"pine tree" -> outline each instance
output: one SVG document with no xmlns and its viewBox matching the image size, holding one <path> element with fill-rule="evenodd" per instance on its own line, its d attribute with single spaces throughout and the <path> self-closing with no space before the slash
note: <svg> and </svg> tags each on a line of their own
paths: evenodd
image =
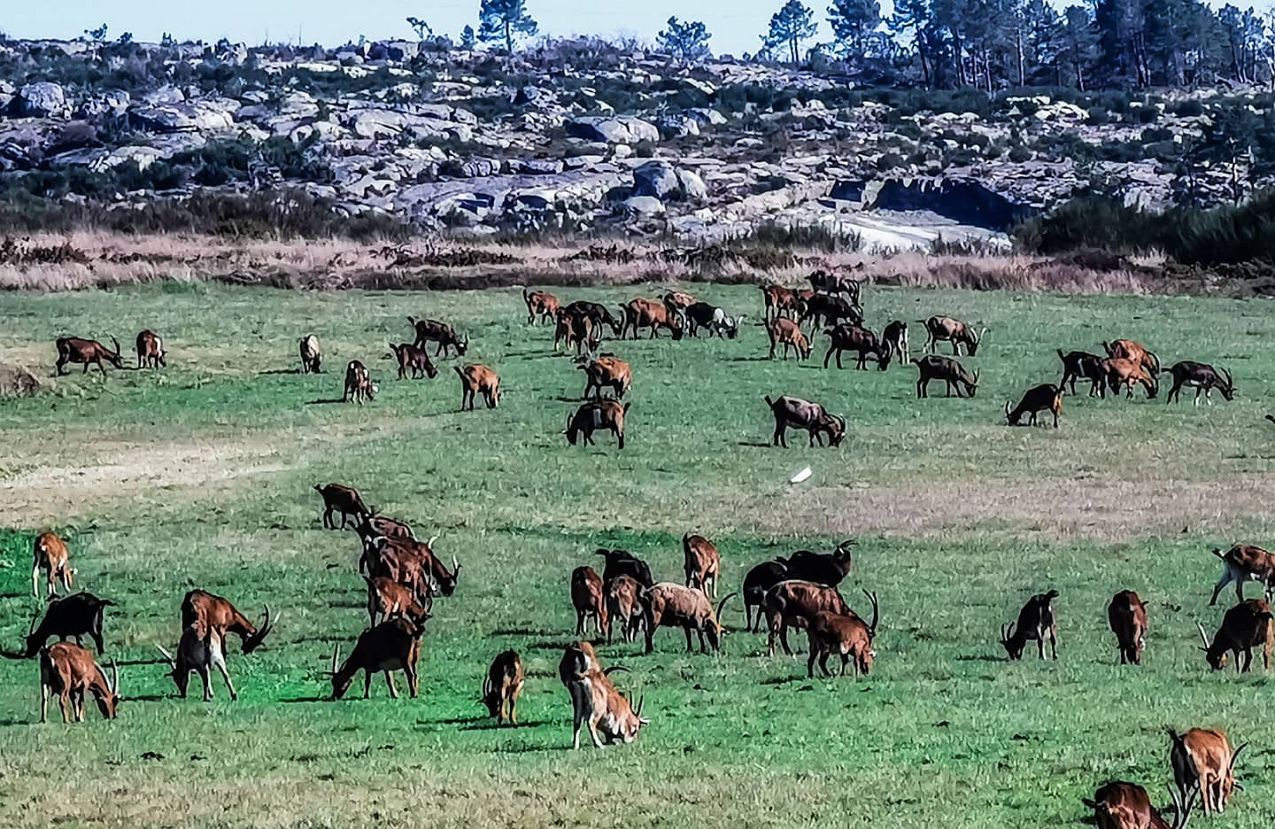
<svg viewBox="0 0 1275 829">
<path fill-rule="evenodd" d="M 681 22 L 675 15 L 667 20 L 667 28 L 657 34 L 657 45 L 661 50 L 683 61 L 691 61 L 703 59 L 711 54 L 708 45 L 711 35 L 702 21 Z"/>
<path fill-rule="evenodd" d="M 460 48 L 467 50 L 471 50 L 475 48 L 476 44 L 476 36 L 474 30 L 469 24 L 463 27 L 460 36 Z"/>
<path fill-rule="evenodd" d="M 1081 91 L 1086 91 L 1091 67 L 1099 52 L 1099 36 L 1087 9 L 1077 4 L 1066 8 L 1063 13 L 1063 58 L 1067 65 L 1076 88 Z"/>
<path fill-rule="evenodd" d="M 903 38 L 910 38 L 913 50 L 917 57 L 925 85 L 929 86 L 934 82 L 935 68 L 936 46 L 941 46 L 941 38 L 936 30 L 935 20 L 929 0 L 895 0 L 893 13 L 888 22 L 888 28 L 896 40 Z"/>
<path fill-rule="evenodd" d="M 538 23 L 527 13 L 525 0 L 481 0 L 479 15 L 480 26 L 478 32 L 478 38 L 484 42 L 498 42 L 503 41 L 507 52 L 512 53 L 515 38 L 520 35 L 533 36 L 538 33 Z"/>
<path fill-rule="evenodd" d="M 768 52 L 784 46 L 791 64 L 798 64 L 800 57 L 800 44 L 814 36 L 818 32 L 812 11 L 799 0 L 787 0 L 784 6 L 772 16 L 767 34 L 761 37 L 765 48 Z"/>
<path fill-rule="evenodd" d="M 879 0 L 834 0 L 827 10 L 829 23 L 833 32 L 837 49 L 844 57 L 861 57 L 865 55 L 867 42 L 881 22 L 881 17 Z"/>
</svg>

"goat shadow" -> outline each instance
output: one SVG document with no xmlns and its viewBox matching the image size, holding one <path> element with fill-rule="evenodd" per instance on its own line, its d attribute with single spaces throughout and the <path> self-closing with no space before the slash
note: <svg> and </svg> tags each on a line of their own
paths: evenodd
<svg viewBox="0 0 1275 829">
<path fill-rule="evenodd" d="M 475 720 L 470 720 L 468 725 L 464 725 L 460 730 L 465 731 L 515 731 L 526 728 L 533 728 L 550 724 L 549 720 L 524 721 L 516 725 L 502 724 L 488 717 L 483 717 Z"/>
<path fill-rule="evenodd" d="M 766 449 L 771 448 L 772 444 L 763 442 L 751 441 L 741 441 L 736 444 L 743 447 L 760 448 Z"/>
<path fill-rule="evenodd" d="M 315 703 L 332 701 L 329 696 L 306 696 L 302 697 L 298 697 L 286 698 L 279 701 L 282 703 L 288 704 L 307 703 Z"/>
<path fill-rule="evenodd" d="M 307 401 L 305 405 L 315 405 L 338 404 L 344 403 L 348 401 L 341 399 L 316 399 L 318 400 Z"/>
<path fill-rule="evenodd" d="M 290 369 L 273 369 L 261 371 L 257 373 L 257 376 L 286 375 L 297 375 L 301 374 L 300 368 L 292 368 Z"/>
</svg>

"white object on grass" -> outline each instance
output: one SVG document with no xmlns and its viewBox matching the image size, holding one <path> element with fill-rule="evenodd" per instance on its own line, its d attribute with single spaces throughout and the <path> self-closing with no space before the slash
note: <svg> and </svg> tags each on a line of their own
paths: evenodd
<svg viewBox="0 0 1275 829">
<path fill-rule="evenodd" d="M 811 467 L 807 466 L 798 472 L 790 478 L 790 483 L 794 484 L 803 482 L 810 478 L 813 475 Z"/>
</svg>

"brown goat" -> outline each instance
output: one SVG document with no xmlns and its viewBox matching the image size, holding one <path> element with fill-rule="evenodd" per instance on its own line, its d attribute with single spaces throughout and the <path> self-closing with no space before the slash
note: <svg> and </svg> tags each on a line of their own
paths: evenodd
<svg viewBox="0 0 1275 829">
<path fill-rule="evenodd" d="M 766 616 L 768 631 L 767 656 L 774 656 L 776 640 L 780 642 L 786 654 L 793 654 L 788 639 L 788 626 L 806 628 L 813 614 L 824 611 L 843 616 L 853 615 L 837 588 L 798 579 L 785 579 L 767 590 L 762 601 L 762 609 Z"/>
<path fill-rule="evenodd" d="M 546 322 L 554 319 L 559 311 L 559 300 L 552 294 L 537 290 L 530 290 L 524 286 L 522 290 L 523 299 L 528 311 L 528 324 L 535 324 L 537 318 Z"/>
<path fill-rule="evenodd" d="M 33 543 L 33 561 L 32 574 L 33 596 L 38 597 L 38 586 L 40 570 L 44 570 L 46 574 L 46 597 L 57 595 L 57 584 L 59 580 L 68 592 L 72 589 L 75 571 L 69 565 L 69 550 L 65 541 L 54 532 L 46 531 L 37 536 Z"/>
<path fill-rule="evenodd" d="M 319 340 L 315 335 L 310 334 L 300 338 L 298 344 L 302 374 L 317 373 L 321 372 L 322 355 Z"/>
<path fill-rule="evenodd" d="M 444 596 L 452 596 L 458 584 L 458 576 L 462 566 L 453 554 L 453 568 L 449 571 L 431 547 L 438 537 L 434 536 L 424 542 L 399 538 L 376 537 L 365 540 L 359 570 L 373 576 L 385 576 L 414 591 L 418 597 L 437 592 Z"/>
<path fill-rule="evenodd" d="M 812 348 L 805 334 L 796 322 L 790 319 L 777 317 L 767 324 L 770 346 L 768 358 L 774 360 L 777 347 L 783 345 L 783 358 L 787 361 L 790 350 L 795 350 L 801 360 L 810 358 Z"/>
<path fill-rule="evenodd" d="M 361 633 L 348 657 L 339 666 L 339 646 L 334 648 L 332 660 L 332 700 L 342 699 L 359 670 L 364 672 L 364 699 L 369 698 L 372 678 L 375 673 L 383 672 L 392 699 L 399 697 L 391 671 L 402 670 L 407 678 L 410 696 L 414 698 L 418 695 L 418 675 L 416 667 L 420 650 L 420 639 L 424 632 L 424 619 L 428 619 L 428 614 L 419 625 L 401 617 L 386 621 Z"/>
<path fill-rule="evenodd" d="M 118 669 L 112 661 L 110 679 L 97 664 L 91 652 L 77 645 L 66 642 L 59 642 L 40 652 L 40 682 L 41 688 L 40 723 L 47 723 L 47 705 L 50 694 L 58 695 L 64 723 L 84 721 L 84 698 L 86 693 L 93 696 L 103 717 L 107 719 L 115 719 L 120 700 L 118 689 Z"/>
<path fill-rule="evenodd" d="M 595 322 L 590 316 L 582 313 L 574 313 L 562 308 L 555 316 L 556 323 L 554 345 L 555 352 L 559 349 L 561 344 L 564 340 L 568 349 L 574 348 L 577 354 L 583 353 L 585 349 L 595 347 L 599 341 L 597 335 L 600 330 L 599 324 Z"/>
<path fill-rule="evenodd" d="M 324 502 L 322 522 L 324 528 L 333 529 L 345 529 L 348 521 L 357 525 L 361 522 L 367 522 L 372 516 L 372 511 L 368 509 L 359 492 L 351 487 L 335 483 L 330 483 L 323 486 L 314 485 L 314 490 L 320 494 Z M 333 516 L 335 512 L 341 515 L 341 526 L 337 528 Z"/>
<path fill-rule="evenodd" d="M 774 432 L 772 436 L 772 445 L 787 447 L 786 432 L 788 428 L 798 428 L 807 430 L 809 435 L 809 445 L 813 446 L 817 440 L 822 447 L 824 434 L 828 435 L 828 445 L 834 447 L 840 444 L 845 437 L 846 425 L 844 418 L 830 414 L 821 405 L 798 398 L 784 395 L 772 400 L 768 395 L 763 398 L 771 409 L 775 424 Z"/>
<path fill-rule="evenodd" d="M 118 342 L 112 335 L 111 339 L 115 347 L 113 352 L 98 341 L 74 337 L 56 339 L 56 347 L 58 354 L 56 369 L 58 375 L 64 375 L 66 363 L 76 363 L 84 365 L 82 373 L 87 373 L 89 365 L 96 365 L 104 377 L 103 361 L 109 362 L 117 369 L 124 368 Z"/>
<path fill-rule="evenodd" d="M 911 361 L 918 367 L 917 398 L 928 398 L 928 385 L 933 380 L 943 380 L 946 385 L 946 396 L 950 397 L 954 388 L 958 397 L 966 396 L 973 398 L 976 394 L 980 371 L 975 371 L 971 374 L 960 362 L 953 358 L 931 354 Z"/>
<path fill-rule="evenodd" d="M 975 356 L 987 329 L 976 330 L 965 322 L 946 316 L 933 316 L 922 322 L 927 332 L 927 339 L 923 349 L 927 353 L 936 353 L 939 342 L 945 341 L 950 342 L 953 356 L 960 356 L 960 346 L 965 345 L 968 356 Z"/>
<path fill-rule="evenodd" d="M 506 650 L 495 657 L 484 680 L 481 701 L 488 709 L 490 716 L 497 718 L 498 724 L 507 720 L 513 725 L 517 726 L 516 706 L 525 684 L 525 669 L 519 654 L 513 650 Z"/>
<path fill-rule="evenodd" d="M 369 626 L 374 627 L 380 622 L 399 616 L 404 617 L 415 623 L 429 616 L 432 606 L 432 595 L 427 591 L 424 595 L 424 603 L 415 591 L 384 576 L 372 577 L 365 575 L 368 591 Z"/>
<path fill-rule="evenodd" d="M 1116 638 L 1120 656 L 1120 664 L 1129 664 L 1140 665 L 1142 656 L 1146 643 L 1146 635 L 1149 628 L 1146 606 L 1136 592 L 1127 590 L 1115 594 L 1107 608 L 1109 625 Z"/>
<path fill-rule="evenodd" d="M 842 355 L 844 351 L 854 351 L 858 353 L 856 368 L 860 370 L 866 370 L 866 361 L 869 354 L 876 356 L 879 370 L 887 370 L 892 352 L 881 344 L 874 333 L 857 325 L 842 324 L 824 331 L 830 338 L 829 347 L 824 360 L 824 368 L 828 368 L 830 359 L 835 353 L 837 368 L 842 369 Z"/>
<path fill-rule="evenodd" d="M 370 378 L 369 372 L 360 360 L 352 360 L 347 365 L 342 402 L 355 402 L 360 405 L 367 401 L 374 400 L 378 387 Z"/>
<path fill-rule="evenodd" d="M 1008 424 L 1012 426 L 1019 425 L 1023 414 L 1029 414 L 1028 425 L 1036 425 L 1038 412 L 1047 410 L 1053 414 L 1053 427 L 1058 429 L 1058 416 L 1062 409 L 1062 389 L 1052 384 L 1043 384 L 1028 389 L 1016 407 L 1011 410 L 1009 400 L 1005 405 L 1005 415 Z"/>
<path fill-rule="evenodd" d="M 642 726 L 649 723 L 642 715 L 644 702 L 640 699 L 635 709 L 609 679 L 609 673 L 616 668 L 603 670 L 592 645 L 587 642 L 580 642 L 566 648 L 559 666 L 559 677 L 571 696 L 573 711 L 573 749 L 579 749 L 581 729 L 587 726 L 595 747 L 602 748 L 604 743 L 619 741 L 626 744 L 635 740 Z"/>
<path fill-rule="evenodd" d="M 1234 775 L 1235 763 L 1245 746 L 1241 745 L 1233 751 L 1225 733 L 1219 730 L 1192 728 L 1180 736 L 1173 728 L 1167 729 L 1171 742 L 1170 759 L 1179 796 L 1184 798 L 1194 790 L 1200 793 L 1204 815 L 1222 814 L 1232 798 L 1235 789 L 1240 787 Z"/>
<path fill-rule="evenodd" d="M 686 533 L 682 540 L 684 559 L 684 569 L 687 586 L 701 591 L 713 598 L 717 598 L 717 583 L 720 571 L 720 555 L 714 544 L 702 535 Z"/>
<path fill-rule="evenodd" d="M 1174 823 L 1167 823 L 1152 806 L 1146 790 L 1140 785 L 1118 781 L 1106 783 L 1095 792 L 1093 799 L 1084 799 L 1083 804 L 1094 812 L 1094 823 L 1098 829 L 1186 829 L 1197 792 L 1192 792 L 1184 804 L 1178 792 L 1170 789 L 1175 815 Z"/>
<path fill-rule="evenodd" d="M 625 419 L 632 403 L 621 404 L 610 399 L 582 404 L 573 415 L 568 417 L 565 431 L 569 444 L 573 446 L 580 440 L 586 445 L 595 445 L 592 436 L 595 431 L 606 428 L 616 437 L 618 448 L 622 450 L 625 445 Z"/>
<path fill-rule="evenodd" d="M 1219 548 L 1212 551 L 1222 562 L 1224 569 L 1221 577 L 1215 586 L 1209 605 L 1214 607 L 1220 593 L 1229 583 L 1234 582 L 1238 602 L 1244 602 L 1243 586 L 1246 581 L 1255 581 L 1263 584 L 1265 597 L 1269 600 L 1275 591 L 1275 555 L 1259 547 L 1245 544 L 1236 544 L 1224 553 Z"/>
<path fill-rule="evenodd" d="M 166 354 L 161 336 L 148 329 L 138 333 L 136 339 L 137 368 L 153 368 L 166 367 Z"/>
<path fill-rule="evenodd" d="M 610 636 L 610 623 L 605 599 L 602 579 L 592 567 L 582 566 L 574 569 L 571 578 L 571 599 L 577 618 L 576 636 L 585 636 L 588 619 L 592 617 L 597 634 Z"/>
<path fill-rule="evenodd" d="M 1121 358 L 1130 360 L 1142 367 L 1149 375 L 1157 375 L 1160 371 L 1160 361 L 1156 355 L 1140 343 L 1127 339 L 1119 339 L 1102 343 L 1104 350 L 1110 358 Z"/>
<path fill-rule="evenodd" d="M 866 623 L 856 615 L 843 615 L 820 611 L 810 617 L 807 630 L 809 651 L 808 660 L 808 677 L 814 677 L 814 666 L 817 659 L 824 676 L 830 676 L 827 666 L 828 659 L 834 654 L 840 655 L 842 665 L 840 675 L 844 677 L 848 665 L 853 664 L 856 677 L 870 673 L 875 657 L 874 642 L 879 620 L 879 605 L 875 593 L 864 591 L 872 607 L 872 621 Z"/>
<path fill-rule="evenodd" d="M 653 637 L 657 627 L 682 627 L 685 633 L 688 653 L 693 650 L 692 633 L 697 632 L 701 654 L 709 648 L 718 652 L 725 630 L 720 621 L 722 608 L 735 593 L 727 594 L 714 609 L 707 596 L 700 590 L 664 581 L 643 589 L 642 593 L 645 609 L 646 641 L 645 650 L 648 654 L 654 652 Z"/>
<path fill-rule="evenodd" d="M 615 626 L 619 623 L 623 641 L 632 642 L 643 622 L 644 611 L 641 594 L 642 584 L 630 575 L 619 575 L 605 581 L 604 590 L 609 623 L 607 632 L 608 644 L 612 641 L 611 634 Z"/>
<path fill-rule="evenodd" d="M 795 315 L 799 309 L 799 301 L 797 291 L 777 284 L 769 284 L 761 287 L 764 299 L 764 321 L 768 322 L 779 317 L 785 312 Z"/>
<path fill-rule="evenodd" d="M 602 399 L 602 388 L 607 387 L 612 389 L 615 399 L 622 399 L 631 387 L 632 381 L 631 367 L 627 362 L 609 354 L 604 354 L 578 367 L 586 373 L 587 381 L 583 396 L 587 401 L 592 391 L 597 399 Z"/>
<path fill-rule="evenodd" d="M 627 332 L 632 331 L 632 339 L 638 339 L 639 328 L 650 328 L 650 338 L 655 338 L 661 328 L 667 328 L 671 333 L 674 340 L 682 340 L 683 333 L 682 316 L 674 312 L 660 301 L 647 298 L 636 298 L 621 307 L 624 321 L 619 336 L 623 340 Z"/>
<path fill-rule="evenodd" d="M 242 652 L 248 655 L 261 645 L 277 623 L 279 616 L 272 619 L 270 609 L 266 606 L 260 627 L 254 625 L 225 598 L 197 589 L 190 591 L 184 596 L 180 612 L 183 629 L 199 622 L 222 634 L 233 633 L 240 639 Z"/>
<path fill-rule="evenodd" d="M 1236 667 L 1239 672 L 1247 672 L 1251 666 L 1253 648 L 1259 646 L 1263 648 L 1264 671 L 1269 671 L 1271 666 L 1272 650 L 1275 645 L 1275 625 L 1272 621 L 1271 607 L 1266 601 L 1250 599 L 1239 603 L 1224 614 L 1221 626 L 1210 643 L 1202 624 L 1197 623 L 1207 661 L 1214 670 L 1221 670 L 1226 667 L 1228 651 L 1235 655 Z"/>
<path fill-rule="evenodd" d="M 426 343 L 433 342 L 437 344 L 436 355 L 447 356 L 448 351 L 455 350 L 457 357 L 462 356 L 466 353 L 469 342 L 468 336 L 460 337 L 450 325 L 436 320 L 418 320 L 409 316 L 408 320 L 415 330 L 415 339 L 413 345 L 424 348 Z"/>
<path fill-rule="evenodd" d="M 1037 641 L 1039 658 L 1043 660 L 1045 656 L 1045 640 L 1049 640 L 1053 659 L 1057 660 L 1056 640 L 1057 636 L 1057 624 L 1050 602 L 1060 594 L 1055 590 L 1051 590 L 1046 593 L 1032 596 L 1021 609 L 1014 626 L 1007 625 L 1002 628 L 1001 642 L 1011 661 L 1020 660 L 1027 642 L 1033 640 Z"/>
<path fill-rule="evenodd" d="M 437 376 L 438 370 L 425 349 L 417 347 L 409 343 L 396 344 L 389 343 L 390 348 L 394 355 L 397 365 L 397 378 L 401 380 L 409 376 L 413 379 L 419 379 L 425 377 L 432 379 Z"/>
<path fill-rule="evenodd" d="M 491 369 L 481 364 L 469 364 L 462 367 L 454 367 L 460 379 L 462 387 L 461 411 L 473 411 L 475 406 L 475 396 L 482 393 L 487 408 L 494 409 L 499 405 L 500 395 L 500 377 Z"/>
<path fill-rule="evenodd" d="M 1134 385 L 1143 385 L 1148 400 L 1154 398 L 1158 395 L 1158 381 L 1156 375 L 1148 372 L 1141 364 L 1129 358 L 1108 358 L 1102 363 L 1107 382 L 1107 386 L 1112 394 L 1118 394 L 1123 387 L 1128 398 L 1132 398 Z"/>
</svg>

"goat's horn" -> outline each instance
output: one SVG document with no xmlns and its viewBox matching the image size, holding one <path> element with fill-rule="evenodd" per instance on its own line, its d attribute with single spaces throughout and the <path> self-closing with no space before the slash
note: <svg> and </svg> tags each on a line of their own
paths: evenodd
<svg viewBox="0 0 1275 829">
<path fill-rule="evenodd" d="M 1200 634 L 1206 652 L 1211 646 L 1210 642 L 1207 636 L 1206 632 L 1201 623 L 1197 622 L 1197 628 Z"/>
<path fill-rule="evenodd" d="M 156 646 L 172 669 L 176 671 L 176 662 L 172 655 L 161 646 Z"/>
<path fill-rule="evenodd" d="M 29 628 L 28 632 L 28 636 L 33 635 L 36 629 L 39 618 L 38 612 L 32 619 Z"/>
<path fill-rule="evenodd" d="M 334 648 L 332 658 L 332 664 L 330 673 L 334 676 L 337 672 L 338 668 L 339 648 L 339 645 L 334 645 Z"/>
<path fill-rule="evenodd" d="M 426 546 L 432 548 L 433 545 L 439 537 L 437 534 L 430 537 L 426 542 Z"/>
</svg>

